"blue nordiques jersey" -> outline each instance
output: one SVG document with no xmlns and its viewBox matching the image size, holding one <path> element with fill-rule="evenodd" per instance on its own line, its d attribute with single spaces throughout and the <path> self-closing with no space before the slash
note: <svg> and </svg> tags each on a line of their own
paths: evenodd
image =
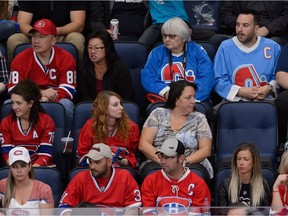
<svg viewBox="0 0 288 216">
<path fill-rule="evenodd" d="M 211 61 L 203 47 L 193 42 L 188 42 L 186 49 L 186 60 L 185 75 L 184 73 L 183 60 L 184 62 L 183 53 L 178 56 L 172 55 L 172 64 L 170 69 L 169 60 L 169 51 L 163 44 L 153 49 L 150 54 L 144 68 L 141 72 L 141 81 L 143 86 L 146 91 L 161 95 L 161 92 L 165 89 L 169 90 L 169 83 L 183 79 L 185 79 L 188 81 L 193 82 L 197 85 L 198 89 L 196 93 L 196 100 L 203 101 L 208 99 L 213 85 L 214 79 L 213 63 Z"/>
<path fill-rule="evenodd" d="M 214 59 L 214 64 L 215 80 L 214 89 L 221 97 L 231 101 L 237 101 L 242 98 L 236 96 L 240 87 L 245 87 L 262 86 L 267 84 L 276 85 L 275 76 L 275 68 L 281 49 L 279 45 L 272 40 L 258 36 L 256 44 L 249 48 L 240 43 L 236 36 L 230 39 L 223 41 L 218 50 Z"/>
</svg>

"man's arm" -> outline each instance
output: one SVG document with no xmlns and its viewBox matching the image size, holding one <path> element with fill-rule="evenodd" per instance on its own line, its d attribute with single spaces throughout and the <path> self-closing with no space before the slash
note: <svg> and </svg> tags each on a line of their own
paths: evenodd
<svg viewBox="0 0 288 216">
<path fill-rule="evenodd" d="M 26 35 L 27 36 L 29 36 L 29 33 L 28 32 L 32 29 L 31 22 L 33 17 L 33 13 L 31 13 L 23 11 L 20 10 L 18 13 L 17 17 L 17 21 L 19 24 L 19 28 L 20 32 Z"/>
<path fill-rule="evenodd" d="M 76 11 L 71 11 L 70 14 L 70 18 L 71 22 L 67 24 L 66 25 L 61 27 L 57 27 L 57 35 L 66 35 L 72 32 L 82 32 L 83 29 L 85 24 L 86 13 L 85 10 L 78 10 Z"/>
</svg>

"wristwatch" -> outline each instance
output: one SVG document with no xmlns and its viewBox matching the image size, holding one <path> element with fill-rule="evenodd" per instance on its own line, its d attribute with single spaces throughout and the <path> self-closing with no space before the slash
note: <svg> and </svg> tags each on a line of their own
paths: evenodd
<svg viewBox="0 0 288 216">
<path fill-rule="evenodd" d="M 269 92 L 267 93 L 272 94 L 273 92 L 273 88 L 271 84 L 269 83 L 267 83 L 267 84 L 269 88 Z"/>
</svg>

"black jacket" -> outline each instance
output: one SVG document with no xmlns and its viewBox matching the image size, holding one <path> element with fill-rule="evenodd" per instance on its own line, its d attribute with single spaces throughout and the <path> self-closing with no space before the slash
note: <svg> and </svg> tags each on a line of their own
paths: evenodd
<svg viewBox="0 0 288 216">
<path fill-rule="evenodd" d="M 222 181 L 220 186 L 218 190 L 218 197 L 217 206 L 229 206 L 232 204 L 230 194 L 228 194 L 231 177 L 227 178 Z M 270 206 L 271 202 L 271 192 L 267 183 L 266 180 L 263 180 L 262 184 L 263 182 L 265 192 L 265 196 L 261 201 L 260 206 Z M 251 190 L 250 188 L 250 192 L 252 193 L 252 188 Z M 252 199 L 252 194 L 250 198 Z M 252 185 L 250 186 L 252 187 Z"/>
<path fill-rule="evenodd" d="M 134 101 L 134 94 L 131 75 L 126 65 L 119 59 L 112 65 L 108 65 L 107 71 L 103 77 L 103 90 L 109 90 L 113 91 L 117 93 L 121 96 L 123 100 Z M 86 64 L 82 64 L 79 68 L 77 75 L 77 102 L 86 101 L 92 101 L 97 97 L 96 88 L 96 77 L 93 66 Z"/>
</svg>

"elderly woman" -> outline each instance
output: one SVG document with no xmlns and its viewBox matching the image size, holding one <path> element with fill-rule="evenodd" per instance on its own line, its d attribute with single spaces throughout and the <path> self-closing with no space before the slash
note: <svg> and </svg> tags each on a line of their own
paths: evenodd
<svg viewBox="0 0 288 216">
<path fill-rule="evenodd" d="M 236 202 L 241 202 L 249 206 L 269 206 L 271 199 L 271 193 L 268 185 L 266 181 L 262 176 L 260 156 L 257 146 L 253 143 L 240 143 L 234 152 L 232 160 L 232 176 L 225 179 L 221 182 L 219 189 L 219 193 L 217 206 L 228 206 Z"/>
<path fill-rule="evenodd" d="M 160 160 L 156 154 L 155 154 L 165 140 L 172 137 L 175 137 L 183 143 L 185 147 L 185 155 L 186 165 L 197 163 L 203 165 L 203 170 L 209 173 L 210 178 L 213 178 L 213 169 L 207 158 L 211 155 L 212 136 L 211 131 L 205 116 L 201 113 L 194 111 L 195 101 L 195 92 L 197 88 L 195 84 L 182 79 L 181 81 L 171 83 L 169 96 L 164 108 L 158 108 L 152 111 L 144 124 L 140 139 L 139 148 L 150 161 L 153 161 L 159 164 Z"/>
<path fill-rule="evenodd" d="M 77 73 L 77 92 L 79 101 L 94 101 L 98 93 L 104 90 L 108 90 L 113 91 L 119 94 L 123 100 L 133 101 L 134 94 L 132 84 L 132 79 L 128 68 L 120 58 L 116 52 L 114 44 L 112 39 L 109 33 L 105 30 L 101 30 L 92 33 L 88 36 L 84 53 L 84 63 L 80 67 L 79 73 Z"/>
<path fill-rule="evenodd" d="M 191 30 L 185 22 L 179 18 L 175 17 L 168 20 L 162 27 L 161 31 L 164 44 L 157 47 L 152 50 L 145 66 L 141 73 L 142 83 L 143 86 L 146 91 L 168 98 L 170 88 L 169 83 L 180 80 L 186 80 L 190 82 L 194 82 L 198 87 L 196 98 L 197 101 L 205 102 L 205 103 L 209 101 L 209 97 L 212 87 L 214 78 L 213 65 L 205 50 L 200 46 L 191 41 Z M 204 105 L 210 105 L 208 103 Z"/>
</svg>

